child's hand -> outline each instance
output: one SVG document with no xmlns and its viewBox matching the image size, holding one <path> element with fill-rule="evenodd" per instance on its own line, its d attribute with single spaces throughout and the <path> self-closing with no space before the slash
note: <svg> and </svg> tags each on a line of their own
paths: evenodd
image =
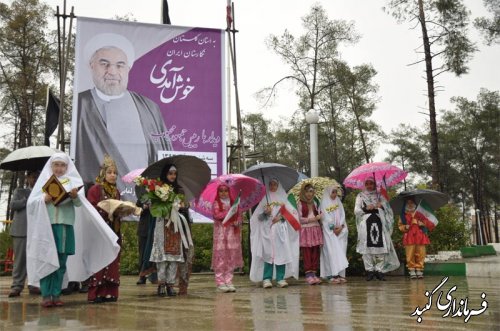
<svg viewBox="0 0 500 331">
<path fill-rule="evenodd" d="M 76 198 L 78 194 L 78 190 L 77 188 L 73 188 L 69 193 L 69 195 L 71 199 L 75 199 Z"/>
<path fill-rule="evenodd" d="M 410 227 L 410 225 L 406 224 L 405 227 L 406 230 L 408 231 Z"/>
<path fill-rule="evenodd" d="M 45 193 L 44 196 L 44 200 L 46 203 L 51 201 L 52 199 L 52 198 L 49 194 Z"/>
<path fill-rule="evenodd" d="M 275 216 L 272 220 L 272 224 L 274 224 L 280 221 L 280 216 L 279 215 Z"/>
<path fill-rule="evenodd" d="M 321 219 L 322 214 L 321 213 L 319 214 L 316 216 L 315 215 L 315 220 L 318 221 Z"/>
<path fill-rule="evenodd" d="M 267 204 L 264 210 L 264 213 L 267 215 L 271 214 L 272 210 L 270 206 L 268 205 Z"/>
<path fill-rule="evenodd" d="M 338 236 L 342 230 L 342 227 L 335 227 L 333 231 L 336 236 Z"/>
</svg>

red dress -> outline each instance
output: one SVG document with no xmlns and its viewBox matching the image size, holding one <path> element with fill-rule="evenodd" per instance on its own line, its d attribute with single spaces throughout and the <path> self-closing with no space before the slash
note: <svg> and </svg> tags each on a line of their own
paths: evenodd
<svg viewBox="0 0 500 331">
<path fill-rule="evenodd" d="M 118 291 L 120 282 L 120 252 L 114 261 L 106 267 L 90 277 L 88 296 L 88 301 L 94 302 L 96 299 L 106 301 L 116 301 L 119 293 Z M 114 197 L 108 196 L 101 185 L 95 183 L 89 190 L 87 194 L 87 198 L 91 204 L 95 207 L 104 220 L 118 236 L 118 244 L 121 245 L 120 223 L 120 219 L 116 217 L 111 221 L 108 216 L 107 212 L 97 206 L 99 202 L 110 198 L 120 200 L 120 195 L 118 191 Z"/>
<path fill-rule="evenodd" d="M 412 222 L 412 213 L 405 213 L 406 224 L 409 224 L 410 226 L 407 232 L 403 236 L 403 245 L 427 245 L 431 243 L 427 235 L 420 227 L 417 222 Z M 426 220 L 419 220 L 426 225 Z M 418 216 L 415 216 L 418 222 Z"/>
</svg>

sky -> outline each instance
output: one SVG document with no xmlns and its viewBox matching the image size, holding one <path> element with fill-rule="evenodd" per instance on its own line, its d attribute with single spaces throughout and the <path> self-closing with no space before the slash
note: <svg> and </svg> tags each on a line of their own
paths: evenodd
<svg viewBox="0 0 500 331">
<path fill-rule="evenodd" d="M 322 0 L 318 1 L 296 0 L 234 0 L 235 9 L 236 41 L 237 66 L 240 101 L 243 116 L 250 113 L 262 112 L 266 118 L 283 122 L 299 108 L 295 92 L 295 86 L 291 84 L 282 84 L 271 107 L 263 108 L 255 93 L 265 87 L 271 86 L 281 78 L 289 73 L 288 67 L 266 46 L 265 41 L 271 34 L 280 35 L 287 29 L 296 36 L 303 33 L 301 17 L 309 13 L 312 5 L 317 2 L 322 5 L 330 19 L 340 19 L 354 22 L 356 30 L 362 37 L 358 43 L 341 49 L 342 58 L 352 66 L 370 62 L 378 72 L 374 79 L 379 86 L 379 102 L 372 118 L 388 133 L 402 123 L 424 125 L 429 116 L 425 115 L 427 105 L 424 65 L 407 66 L 420 58 L 414 51 L 421 44 L 419 30 L 412 30 L 409 23 L 399 24 L 381 9 L 387 0 Z M 437 95 L 436 104 L 437 110 L 452 109 L 451 97 L 460 95 L 474 101 L 481 88 L 500 90 L 500 68 L 498 64 L 500 57 L 500 45 L 485 46 L 478 33 L 471 27 L 471 36 L 479 50 L 469 64 L 470 73 L 459 78 L 449 73 L 440 76 L 438 84 L 445 89 Z M 161 23 L 161 0 L 67 0 L 67 13 L 73 5 L 77 16 L 82 16 L 109 19 L 115 16 L 133 15 L 138 22 Z M 226 0 L 169 0 L 170 17 L 173 25 L 225 29 Z M 465 4 L 472 12 L 471 18 L 488 15 L 480 0 L 464 0 Z M 373 160 L 380 161 L 385 157 L 388 145 L 381 144 Z M 46 0 L 47 5 L 55 9 L 59 5 L 62 12 L 63 0 Z M 54 17 L 50 22 L 51 27 L 56 28 L 56 21 Z M 7 4 L 13 1 L 4 0 Z"/>
</svg>

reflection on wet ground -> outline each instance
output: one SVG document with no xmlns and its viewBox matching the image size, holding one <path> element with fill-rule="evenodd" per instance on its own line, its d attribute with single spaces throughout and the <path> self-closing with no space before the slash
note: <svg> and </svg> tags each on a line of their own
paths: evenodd
<svg viewBox="0 0 500 331">
<path fill-rule="evenodd" d="M 432 298 L 432 306 L 421 314 L 422 323 L 417 323 L 417 316 L 410 316 L 418 306 L 422 310 L 429 301 L 425 294 L 426 290 L 430 292 L 440 284 L 442 277 L 428 277 L 423 280 L 411 281 L 402 277 L 389 277 L 387 282 L 366 282 L 363 278 L 351 277 L 347 284 L 339 285 L 324 284 L 317 286 L 308 286 L 301 282 L 291 282 L 291 287 L 284 289 L 274 288 L 265 290 L 250 283 L 246 276 L 236 276 L 237 293 L 215 293 L 212 275 L 194 275 L 191 283 L 189 296 L 180 298 L 157 298 L 155 285 L 136 286 L 136 277 L 122 277 L 119 302 L 96 305 L 86 304 L 86 294 L 74 294 L 64 297 L 66 304 L 63 308 L 44 309 L 39 306 L 40 298 L 23 293 L 19 298 L 7 298 L 11 278 L 0 277 L 0 330 L 191 330 L 284 330 L 288 331 L 303 330 L 398 330 L 409 329 L 442 330 L 499 330 L 500 320 L 500 282 L 491 278 L 477 278 L 451 277 Z M 464 324 L 464 316 L 449 317 L 458 310 L 460 299 L 468 298 L 468 309 L 477 313 L 481 310 L 482 292 L 486 294 L 487 308 L 481 315 L 471 316 L 469 322 Z M 439 304 L 446 305 L 450 301 L 445 297 L 449 293 L 451 301 L 456 298 L 456 308 L 446 317 L 442 317 L 448 309 L 441 307 L 441 311 L 436 307 L 439 291 L 444 291 Z M 455 284 L 457 290 L 449 292 Z"/>
</svg>

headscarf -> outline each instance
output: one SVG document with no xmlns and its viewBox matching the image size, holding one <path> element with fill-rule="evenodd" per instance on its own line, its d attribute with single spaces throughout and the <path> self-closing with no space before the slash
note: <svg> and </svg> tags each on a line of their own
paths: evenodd
<svg viewBox="0 0 500 331">
<path fill-rule="evenodd" d="M 95 180 L 96 183 L 101 185 L 105 191 L 106 195 L 113 199 L 117 198 L 118 192 L 117 188 L 116 183 L 109 183 L 106 179 L 106 171 L 110 168 L 114 168 L 117 172 L 117 167 L 115 162 L 109 155 L 105 155 L 103 163 L 101 166 L 99 174 Z"/>
<path fill-rule="evenodd" d="M 174 164 L 166 164 L 163 168 L 161 172 L 159 177 L 161 181 L 172 186 L 174 188 L 174 192 L 178 194 L 179 193 L 183 193 L 182 188 L 178 183 L 178 179 L 179 173 L 177 169 Z M 175 170 L 177 175 L 174 181 L 172 182 L 168 180 L 167 175 L 170 170 Z"/>
<path fill-rule="evenodd" d="M 218 205 L 218 207 L 220 211 L 224 210 L 223 202 L 222 201 L 219 196 L 219 189 L 222 187 L 226 187 L 228 190 L 229 204 L 230 208 L 232 206 L 234 202 L 234 198 L 232 197 L 231 196 L 231 191 L 228 185 L 224 184 L 220 184 L 217 188 L 217 191 L 215 201 Z M 228 219 L 228 223 L 231 224 L 232 224 L 237 220 L 238 214 L 237 212 L 234 216 L 233 215 L 229 221 Z"/>
<path fill-rule="evenodd" d="M 65 174 L 58 178 L 63 184 L 66 191 L 83 186 L 83 181 L 74 164 L 66 153 L 55 153 L 48 160 L 40 174 L 28 199 L 27 208 L 27 221 L 28 225 L 27 238 L 27 264 L 28 284 L 38 286 L 40 279 L 59 269 L 59 262 L 55 242 L 42 188 L 52 175 L 52 163 L 56 161 L 67 163 L 67 170 Z M 83 281 L 112 262 L 119 253 L 120 247 L 117 243 L 118 238 L 102 219 L 99 214 L 86 198 L 83 190 L 79 190 L 78 197 L 82 203 L 81 207 L 75 208 L 75 221 L 74 225 L 75 241 L 75 255 L 68 256 L 67 265 L 67 280 L 74 281 Z"/>
<path fill-rule="evenodd" d="M 345 223 L 345 214 L 343 206 L 340 198 L 339 197 L 339 191 L 341 192 L 339 186 L 335 185 L 330 185 L 324 189 L 320 205 L 323 217 L 328 221 L 335 215 L 336 222 L 339 222 L 340 219 L 343 219 L 341 224 L 335 224 L 335 226 L 341 226 L 344 221 Z M 337 190 L 337 196 L 334 201 L 331 198 L 331 193 L 333 190 Z"/>
</svg>

